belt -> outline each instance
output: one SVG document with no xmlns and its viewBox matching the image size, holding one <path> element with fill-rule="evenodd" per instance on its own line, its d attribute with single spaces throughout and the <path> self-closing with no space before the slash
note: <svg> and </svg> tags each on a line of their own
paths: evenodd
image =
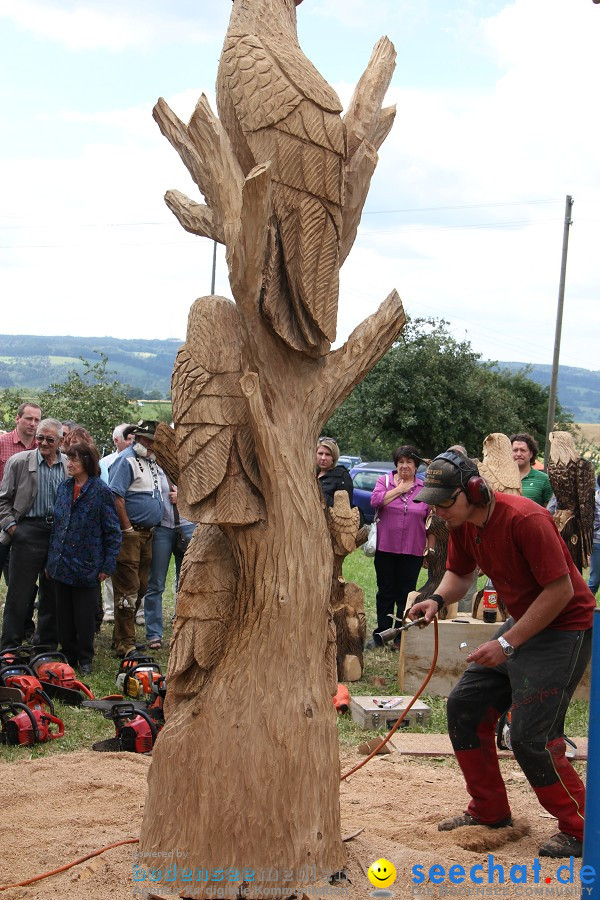
<svg viewBox="0 0 600 900">
<path fill-rule="evenodd" d="M 44 522 L 48 524 L 53 524 L 53 515 L 49 515 L 47 516 L 29 516 L 25 517 L 25 521 L 33 521 Z"/>
<path fill-rule="evenodd" d="M 137 524 L 131 523 L 132 527 L 135 531 L 139 531 L 141 532 L 143 531 L 153 533 L 155 529 L 155 527 L 150 527 Z"/>
</svg>

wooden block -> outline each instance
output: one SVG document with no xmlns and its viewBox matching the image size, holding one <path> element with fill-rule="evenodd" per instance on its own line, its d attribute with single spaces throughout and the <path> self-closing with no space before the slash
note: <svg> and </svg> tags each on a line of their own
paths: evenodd
<svg viewBox="0 0 600 900">
<path fill-rule="evenodd" d="M 470 651 L 491 639 L 501 623 L 485 623 L 465 613 L 459 613 L 454 620 L 447 620 L 438 623 L 439 633 L 439 648 L 437 666 L 425 692 L 431 695 L 447 697 L 467 666 L 466 659 L 467 653 L 460 650 L 459 645 L 465 641 Z M 404 633 L 404 679 L 403 690 L 407 693 L 415 693 L 425 678 L 430 666 L 434 648 L 434 629 L 431 625 L 423 629 L 413 628 Z M 574 695 L 576 699 L 589 699 L 590 674 L 589 665 Z"/>
</svg>

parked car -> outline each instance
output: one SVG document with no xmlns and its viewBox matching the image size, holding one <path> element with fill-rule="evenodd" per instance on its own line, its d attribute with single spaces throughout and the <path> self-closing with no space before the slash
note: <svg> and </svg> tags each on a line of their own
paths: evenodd
<svg viewBox="0 0 600 900">
<path fill-rule="evenodd" d="M 370 500 L 372 492 L 380 475 L 394 471 L 395 467 L 393 462 L 376 461 L 372 462 L 365 462 L 353 467 L 350 472 L 353 483 L 353 504 L 359 507 L 364 517 L 365 522 L 369 523 L 373 521 L 375 512 L 370 504 Z"/>
<path fill-rule="evenodd" d="M 344 455 L 339 457 L 338 463 L 344 466 L 349 470 L 358 465 L 362 463 L 362 458 L 359 456 L 352 456 Z"/>
</svg>

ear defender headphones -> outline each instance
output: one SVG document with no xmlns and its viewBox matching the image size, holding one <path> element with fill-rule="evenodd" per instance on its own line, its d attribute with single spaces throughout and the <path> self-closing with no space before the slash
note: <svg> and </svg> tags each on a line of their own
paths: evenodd
<svg viewBox="0 0 600 900">
<path fill-rule="evenodd" d="M 479 507 L 486 507 L 491 501 L 491 494 L 488 486 L 484 479 L 479 475 L 475 466 L 472 462 L 461 455 L 453 451 L 446 451 L 435 458 L 448 461 L 459 470 L 461 481 L 461 486 L 465 493 L 470 503 Z"/>
</svg>

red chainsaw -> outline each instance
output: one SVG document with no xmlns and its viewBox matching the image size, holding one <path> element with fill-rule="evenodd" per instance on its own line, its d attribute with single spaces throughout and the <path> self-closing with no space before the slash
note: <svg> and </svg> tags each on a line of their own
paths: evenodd
<svg viewBox="0 0 600 900">
<path fill-rule="evenodd" d="M 52 700 L 44 690 L 40 681 L 28 665 L 14 663 L 10 665 L 5 665 L 0 670 L 0 685 L 6 688 L 12 688 L 20 691 L 22 700 L 30 708 L 40 707 L 44 705 L 48 707 L 51 714 L 55 714 Z"/>
<path fill-rule="evenodd" d="M 59 718 L 50 713 L 44 712 L 40 707 L 32 708 L 23 703 L 8 701 L 1 701 L 0 706 L 0 720 L 1 724 L 0 737 L 0 742 L 9 745 L 21 745 L 30 746 L 38 743 L 42 743 L 62 737 L 64 733 L 64 724 Z M 50 725 L 55 725 L 58 730 L 53 732 Z"/>
<path fill-rule="evenodd" d="M 136 703 L 128 701 L 85 701 L 84 706 L 94 708 L 101 709 L 104 717 L 113 721 L 115 725 L 116 733 L 114 738 L 96 742 L 91 746 L 94 751 L 125 751 L 139 753 L 145 753 L 150 751 L 154 744 L 160 728 L 150 715 Z"/>
<path fill-rule="evenodd" d="M 65 704 L 79 706 L 84 698 L 81 694 L 90 699 L 95 699 L 92 691 L 82 682 L 77 679 L 75 671 L 62 653 L 53 651 L 39 653 L 31 661 L 31 666 L 38 678 L 43 683 L 45 691 L 48 695 L 60 700 Z"/>
</svg>

